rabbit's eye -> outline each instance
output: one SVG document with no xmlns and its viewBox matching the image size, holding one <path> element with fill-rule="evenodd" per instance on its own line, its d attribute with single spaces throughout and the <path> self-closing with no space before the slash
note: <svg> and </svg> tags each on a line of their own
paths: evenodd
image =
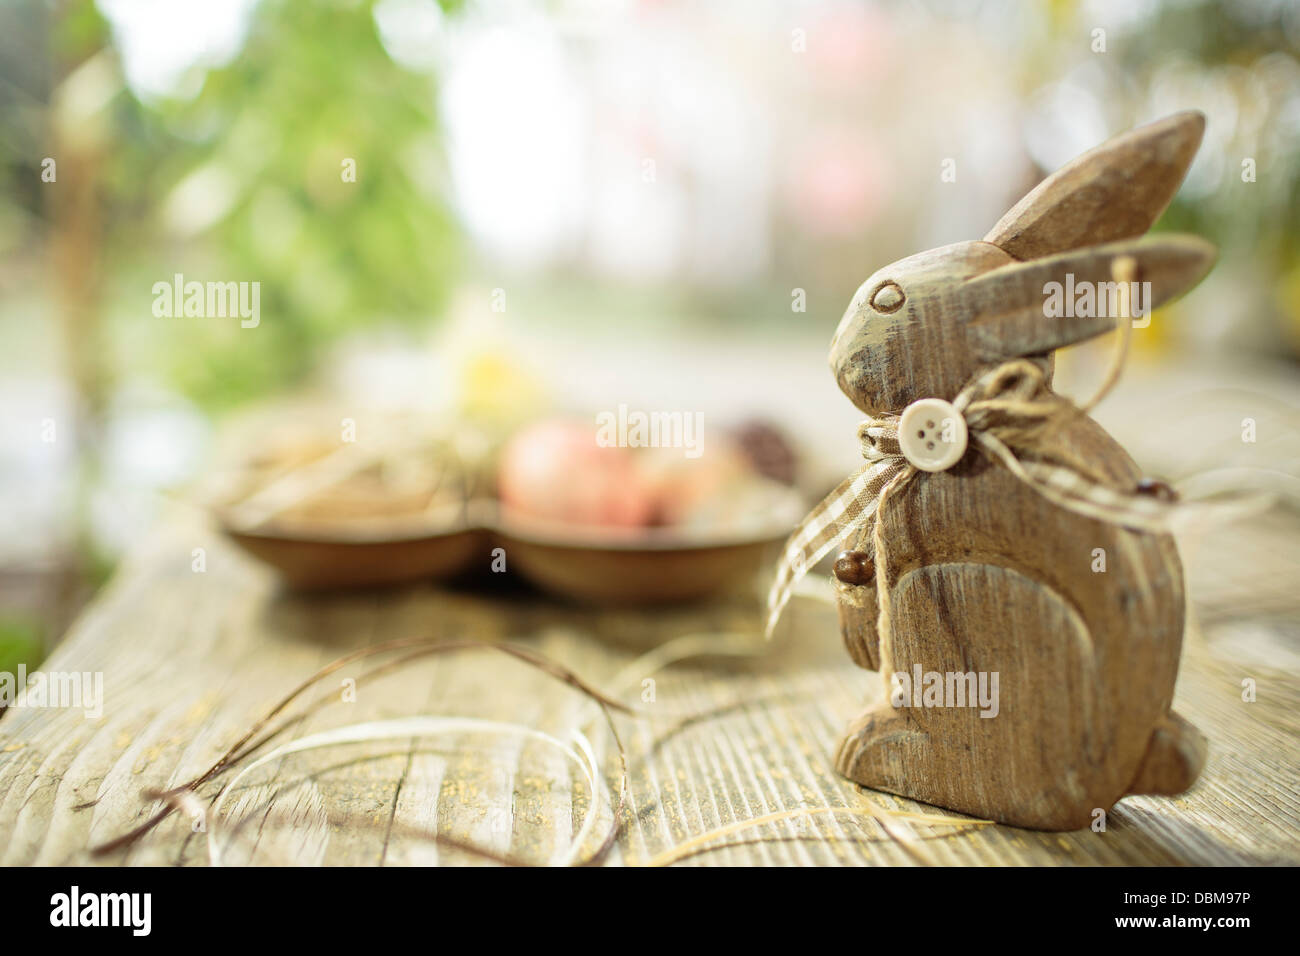
<svg viewBox="0 0 1300 956">
<path fill-rule="evenodd" d="M 872 307 L 879 313 L 891 313 L 896 311 L 905 303 L 905 296 L 901 288 L 895 283 L 891 281 L 885 281 L 873 293 L 870 300 Z"/>
</svg>

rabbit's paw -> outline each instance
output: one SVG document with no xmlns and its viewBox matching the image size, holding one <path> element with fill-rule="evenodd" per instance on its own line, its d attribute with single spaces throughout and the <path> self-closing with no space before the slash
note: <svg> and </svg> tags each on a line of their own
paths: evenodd
<svg viewBox="0 0 1300 956">
<path fill-rule="evenodd" d="M 904 781 L 905 754 L 925 747 L 928 735 L 914 724 L 906 712 L 900 712 L 887 702 L 866 712 L 851 725 L 837 752 L 835 763 L 838 773 L 862 785 L 876 789 L 898 792 Z"/>
<path fill-rule="evenodd" d="M 1189 789 L 1199 775 L 1205 760 L 1208 747 L 1205 735 L 1179 715 L 1171 711 L 1155 728 L 1136 776 L 1128 791 L 1131 794 L 1162 795 L 1177 795 Z"/>
<path fill-rule="evenodd" d="M 848 583 L 837 577 L 835 585 L 841 633 L 846 648 L 855 664 L 868 670 L 878 671 L 880 666 L 878 636 L 876 627 L 878 608 L 874 582 L 864 583 Z"/>
</svg>

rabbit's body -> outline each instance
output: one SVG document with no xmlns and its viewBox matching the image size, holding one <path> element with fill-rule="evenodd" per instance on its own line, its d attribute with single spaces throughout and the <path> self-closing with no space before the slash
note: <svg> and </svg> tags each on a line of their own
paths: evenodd
<svg viewBox="0 0 1300 956">
<path fill-rule="evenodd" d="M 884 697 L 853 724 L 838 753 L 837 769 L 858 783 L 1007 823 L 1050 830 L 1084 827 L 1126 793 L 1178 793 L 1193 783 L 1204 757 L 1204 738 L 1170 710 L 1184 626 L 1183 576 L 1173 539 L 1082 516 L 1047 499 L 1000 462 L 971 448 L 948 470 L 925 473 L 902 485 L 879 515 L 888 549 L 889 633 L 877 636 L 876 582 L 848 579 L 839 583 L 842 629 L 853 660 L 884 674 Z M 1146 309 L 1170 300 L 1195 284 L 1213 264 L 1214 247 L 1190 235 L 1139 238 L 1168 204 L 1199 144 L 1204 122 L 1199 114 L 1185 112 L 1117 138 L 1056 172 L 1024 199 L 982 240 L 955 244 L 900 260 L 867 279 L 846 312 L 831 347 L 831 366 L 842 389 L 859 408 L 872 415 L 894 415 L 923 398 L 949 400 L 980 370 L 1025 357 L 1050 372 L 1052 350 L 1114 329 L 1116 314 L 1060 316 L 1043 305 L 1050 283 L 1097 286 L 1114 278 L 1117 259 L 1133 262 L 1146 289 Z M 1130 456 L 1095 422 L 1081 414 L 1040 434 L 1032 453 L 1120 490 L 1136 490 L 1141 475 Z M 982 675 L 986 691 L 997 673 L 997 708 L 954 701 L 947 675 Z M 893 677 L 943 674 L 945 694 L 930 698 Z M 869 566 L 864 554 L 844 566 Z"/>
<path fill-rule="evenodd" d="M 1129 531 L 1070 512 L 1025 489 L 1009 471 L 984 456 L 970 455 L 954 468 L 908 485 L 884 512 L 892 606 L 891 636 L 873 653 L 854 655 L 879 661 L 886 697 L 862 717 L 842 744 L 836 764 L 842 773 L 868 786 L 1010 824 L 1047 829 L 1072 829 L 1090 824 L 1096 808 L 1106 809 L 1135 786 L 1154 731 L 1167 726 L 1184 624 L 1182 570 L 1171 538 Z M 996 716 L 975 700 L 958 707 L 950 695 L 941 706 L 896 706 L 894 672 L 912 676 L 921 674 L 975 674 L 986 683 L 997 673 Z M 1126 453 L 1095 422 L 1083 417 L 1054 437 L 1060 457 L 1081 459 L 1115 483 L 1136 483 L 1141 475 Z M 874 633 L 873 593 L 858 596 L 865 614 L 846 615 L 848 641 Z M 1196 773 L 1195 740 L 1182 773 L 1139 784 L 1145 790 L 1182 790 Z"/>
</svg>

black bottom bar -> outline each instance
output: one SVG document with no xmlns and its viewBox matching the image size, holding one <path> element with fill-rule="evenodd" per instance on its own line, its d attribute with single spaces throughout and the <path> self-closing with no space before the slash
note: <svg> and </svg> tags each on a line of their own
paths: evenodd
<svg viewBox="0 0 1300 956">
<path fill-rule="evenodd" d="M 26 942 L 34 935 L 116 938 L 129 944 L 144 939 L 241 944 L 378 942 L 399 931 L 436 945 L 446 933 L 499 941 L 502 929 L 555 938 L 570 933 L 577 944 L 586 930 L 604 927 L 679 945 L 717 936 L 737 941 L 749 933 L 796 927 L 821 941 L 828 935 L 932 942 L 939 949 L 982 936 L 1003 942 L 1138 938 L 1182 941 L 1194 935 L 1228 945 L 1261 928 L 1277 931 L 1290 921 L 1292 872 L 1284 869 L 874 869 L 866 871 L 715 870 L 684 867 L 675 874 L 612 870 L 538 874 L 494 871 L 404 870 L 0 869 L 6 937 Z"/>
</svg>

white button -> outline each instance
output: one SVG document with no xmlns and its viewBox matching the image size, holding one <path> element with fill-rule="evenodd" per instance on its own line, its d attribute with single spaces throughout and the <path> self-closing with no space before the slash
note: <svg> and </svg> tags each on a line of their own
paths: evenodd
<svg viewBox="0 0 1300 956">
<path fill-rule="evenodd" d="M 903 411 L 899 424 L 899 440 L 903 456 L 916 468 L 929 472 L 943 471 L 951 467 L 961 459 L 968 446 L 968 431 L 963 416 L 953 405 L 944 400 L 929 398 L 915 401 Z"/>
</svg>

